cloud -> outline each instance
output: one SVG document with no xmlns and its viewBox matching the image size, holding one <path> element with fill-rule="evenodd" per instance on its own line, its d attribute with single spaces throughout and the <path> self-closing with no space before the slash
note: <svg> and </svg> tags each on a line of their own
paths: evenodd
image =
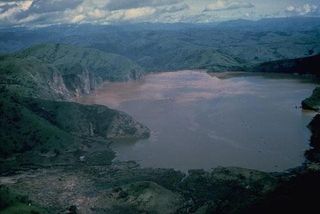
<svg viewBox="0 0 320 214">
<path fill-rule="evenodd" d="M 69 13 L 65 15 L 65 21 L 71 20 L 71 23 L 83 23 L 87 22 L 102 23 L 110 23 L 125 22 L 129 22 L 140 21 L 147 17 L 149 17 L 156 13 L 156 8 L 148 7 L 135 8 L 123 10 L 109 11 L 98 9 L 91 9 L 93 10 L 84 9 L 81 7 L 77 9 L 79 10 L 74 11 L 70 11 Z M 80 10 L 82 12 L 76 12 Z"/>
<path fill-rule="evenodd" d="M 22 13 L 26 11 L 32 6 L 33 2 L 32 0 L 27 0 L 25 1 L 2 1 L 0 5 L 1 12 L 0 15 L 0 21 L 5 22 L 11 22 L 15 20 L 15 16 Z"/>
<path fill-rule="evenodd" d="M 220 11 L 233 10 L 245 8 L 251 8 L 256 7 L 250 2 L 239 1 L 225 0 L 217 0 L 212 3 L 207 5 L 204 10 L 204 12 L 213 11 Z"/>
<path fill-rule="evenodd" d="M 107 10 L 105 20 L 108 20 L 110 22 L 123 22 L 121 21 L 130 22 L 137 22 L 141 21 L 156 22 L 170 22 L 171 17 L 173 21 L 179 19 L 178 15 L 168 15 L 171 14 L 175 14 L 190 8 L 188 4 L 184 3 L 178 3 L 182 1 L 174 0 L 151 0 L 147 1 L 141 0 L 133 0 L 131 1 L 114 1 L 109 2 L 106 6 Z M 116 7 L 113 5 L 110 4 L 116 4 Z"/>
<path fill-rule="evenodd" d="M 317 16 L 315 15 L 320 15 L 320 7 L 316 5 L 307 3 L 299 6 L 291 5 L 287 6 L 286 10 L 285 11 L 288 15 L 295 16 L 301 16 L 312 15 Z"/>
<path fill-rule="evenodd" d="M 107 9 L 112 11 L 113 10 L 131 9 L 135 8 L 152 7 L 167 5 L 170 5 L 180 3 L 183 1 L 181 0 L 128 0 L 110 0 L 108 4 L 106 6 Z"/>
<path fill-rule="evenodd" d="M 140 8 L 134 8 L 126 10 L 123 11 L 123 15 L 122 20 L 130 20 L 134 19 L 151 15 L 157 11 L 153 8 L 149 7 L 144 7 Z"/>
<path fill-rule="evenodd" d="M 139 0 L 140 1 L 132 1 L 129 5 L 127 4 L 121 8 L 127 8 L 125 9 L 120 9 L 118 6 L 117 9 L 113 8 L 114 10 L 109 9 L 110 4 L 107 4 L 105 8 L 108 8 L 107 13 L 104 19 L 110 22 L 119 22 L 126 21 L 135 22 L 142 21 L 155 22 L 159 21 L 170 22 L 168 19 L 169 16 L 167 14 L 172 14 L 180 12 L 189 9 L 189 5 L 185 3 L 177 3 L 181 1 L 172 0 L 168 1 L 168 0 L 147 1 L 143 1 Z M 141 5 L 145 2 L 149 2 L 142 7 L 136 7 Z M 122 2 L 117 2 L 118 4 Z"/>
<path fill-rule="evenodd" d="M 162 7 L 157 9 L 157 11 L 159 14 L 168 13 L 173 13 L 182 11 L 190 9 L 190 6 L 187 4 L 177 4 L 179 5 L 174 5 Z"/>
<path fill-rule="evenodd" d="M 72 9 L 75 8 L 82 3 L 83 3 L 83 0 L 34 0 L 30 8 L 29 7 L 29 12 L 39 13 L 54 12 L 60 11 L 64 11 L 68 9 Z"/>
<path fill-rule="evenodd" d="M 1 13 L 0 14 L 0 22 L 3 24 L 17 24 L 39 22 L 47 22 L 54 21 L 55 17 L 59 17 L 59 12 L 61 16 L 61 12 L 75 8 L 83 2 L 83 0 L 19 0 L 17 1 L 1 1 L 0 4 Z"/>
<path fill-rule="evenodd" d="M 242 18 L 255 19 L 263 17 L 304 16 L 320 16 L 320 7 L 319 0 L 285 0 L 281 1 L 277 0 L 0 0 L 0 27 L 7 26 L 33 26 L 72 23 L 85 23 L 106 24 L 122 22 L 201 22 L 223 21 Z"/>
<path fill-rule="evenodd" d="M 75 8 L 83 2 L 83 0 L 66 0 L 68 1 L 62 0 L 45 0 L 47 1 L 41 0 L 33 0 L 33 1 L 30 7 L 23 13 L 22 13 L 17 17 L 19 18 L 26 17 L 31 14 L 40 14 L 47 13 L 62 12 L 69 9 L 73 9 Z"/>
</svg>

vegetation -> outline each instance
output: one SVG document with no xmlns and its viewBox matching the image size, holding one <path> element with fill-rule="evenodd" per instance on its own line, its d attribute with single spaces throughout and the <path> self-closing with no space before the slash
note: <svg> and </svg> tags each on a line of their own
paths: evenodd
<svg viewBox="0 0 320 214">
<path fill-rule="evenodd" d="M 103 106 L 87 106 L 69 102 L 61 102 L 30 98 L 21 97 L 5 90 L 1 93 L 0 102 L 0 111 L 1 115 L 0 122 L 0 156 L 1 172 L 12 171 L 22 166 L 42 166 L 60 164 L 73 164 L 79 162 L 79 157 L 87 154 L 87 161 L 93 163 L 99 156 L 93 147 L 93 150 L 82 148 L 86 145 L 95 146 L 105 155 L 104 163 L 110 163 L 114 157 L 114 153 L 108 148 L 108 142 L 117 138 L 135 138 L 133 139 L 148 137 L 149 131 L 146 127 L 136 122 L 126 114 L 113 110 Z M 104 148 L 99 147 L 100 142 L 95 139 L 100 139 Z M 125 123 L 120 122 L 125 119 Z"/>
<path fill-rule="evenodd" d="M 2 186 L 0 186 L 0 213 L 3 214 L 18 214 L 22 213 L 29 214 L 34 214 L 47 213 L 47 211 L 35 205 L 29 200 L 27 196 L 24 196 L 16 193 L 10 189 L 6 187 Z"/>
<path fill-rule="evenodd" d="M 302 108 L 310 110 L 319 111 L 320 109 L 320 87 L 317 87 L 313 92 L 311 96 L 312 97 L 306 98 L 306 99 L 302 101 Z"/>
<path fill-rule="evenodd" d="M 142 74 L 142 69 L 136 63 L 125 57 L 100 51 L 96 49 L 83 48 L 70 45 L 56 44 L 44 44 L 40 45 L 37 45 L 13 55 L 19 58 L 34 57 L 44 63 L 53 65 L 60 71 L 62 75 L 69 75 L 67 76 L 78 74 L 80 68 L 81 69 L 88 70 L 91 75 L 96 79 L 100 79 L 100 81 L 120 81 L 139 78 Z"/>
<path fill-rule="evenodd" d="M 97 49 L 105 53 L 114 53 L 129 58 L 148 71 L 161 71 L 197 68 L 218 71 L 243 70 L 249 66 L 271 61 L 298 58 L 320 54 L 319 18 L 300 17 L 288 19 L 284 18 L 274 19 L 265 19 L 257 21 L 236 20 L 219 24 L 214 23 L 206 24 L 186 24 L 182 23 L 170 24 L 150 24 L 146 23 L 126 25 L 126 24 L 119 25 L 101 26 L 84 24 L 80 25 L 62 25 L 30 30 L 26 29 L 0 29 L 0 52 L 7 53 L 30 47 L 36 44 L 45 43 L 62 43 Z M 50 53 L 54 52 L 49 50 L 47 56 L 57 59 Z M 63 56 L 63 46 L 58 56 Z M 81 53 L 76 58 L 81 60 Z M 65 60 L 64 56 L 61 61 Z"/>
<path fill-rule="evenodd" d="M 72 97 L 90 93 L 97 85 L 103 81 L 124 81 L 126 80 L 140 78 L 142 74 L 142 69 L 136 64 L 127 58 L 112 54 L 108 54 L 97 50 L 57 44 L 47 44 L 45 45 L 39 45 L 14 54 L 3 56 L 0 59 L 0 84 L 4 87 L 22 96 L 49 99 L 71 99 Z"/>
<path fill-rule="evenodd" d="M 79 208 L 82 212 L 113 213 L 139 213 L 143 212 L 166 213 L 267 213 L 304 211 L 317 205 L 314 195 L 319 191 L 319 127 L 319 114 L 310 124 L 312 149 L 305 153 L 309 162 L 299 170 L 279 174 L 265 173 L 247 169 L 231 168 L 218 168 L 211 171 L 191 170 L 187 174 L 171 169 L 160 169 L 140 168 L 135 162 L 112 162 L 115 155 L 108 145 L 119 138 L 143 138 L 149 135 L 148 129 L 125 114 L 102 106 L 88 106 L 60 100 L 70 101 L 77 96 L 89 93 L 103 81 L 124 81 L 138 78 L 143 74 L 143 70 L 151 71 L 200 68 L 217 71 L 228 70 L 243 70 L 256 64 L 255 71 L 274 71 L 318 74 L 319 45 L 318 20 L 305 18 L 288 24 L 286 29 L 274 27 L 287 20 L 251 22 L 242 21 L 230 22 L 223 25 L 160 25 L 156 27 L 146 25 L 122 26 L 67 26 L 51 27 L 33 30 L 0 29 L 0 50 L 10 52 L 23 48 L 28 48 L 18 52 L 0 56 L 0 173 L 12 182 L 5 182 L 0 188 L 0 213 L 45 213 L 49 210 L 54 213 L 70 212 L 75 214 Z M 303 105 L 313 109 L 319 109 L 319 89 L 316 89 L 311 97 L 306 100 Z M 282 59 L 303 57 L 312 56 L 303 59 L 287 60 Z M 56 42 L 81 45 L 82 47 L 60 44 Z M 89 31 L 91 39 L 86 38 Z M 31 46 L 37 43 L 47 43 L 39 45 Z M 267 61 L 274 62 L 262 64 Z"/>
<path fill-rule="evenodd" d="M 306 74 L 312 74 L 316 76 L 320 76 L 319 68 L 320 64 L 320 55 L 315 55 L 313 56 L 300 58 L 292 59 L 281 60 L 268 62 L 263 63 L 256 66 L 254 66 L 249 69 L 250 71 L 261 72 L 287 73 Z"/>
<path fill-rule="evenodd" d="M 320 114 L 317 114 L 310 123 L 309 126 L 309 128 L 312 134 L 310 141 L 310 143 L 311 149 L 307 150 L 305 153 L 306 158 L 311 162 L 320 163 Z"/>
</svg>

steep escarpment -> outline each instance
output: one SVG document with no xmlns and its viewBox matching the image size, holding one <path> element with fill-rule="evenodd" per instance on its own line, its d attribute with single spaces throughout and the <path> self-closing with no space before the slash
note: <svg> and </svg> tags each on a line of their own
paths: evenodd
<svg viewBox="0 0 320 214">
<path fill-rule="evenodd" d="M 101 106 L 96 105 L 88 106 L 70 102 L 62 102 L 62 100 L 71 100 L 77 96 L 88 94 L 104 81 L 123 81 L 142 76 L 142 69 L 134 63 L 124 57 L 112 54 L 107 54 L 96 50 L 56 44 L 39 45 L 17 53 L 0 57 L 0 111 L 1 115 L 0 122 L 0 159 L 1 171 L 12 170 L 17 167 L 39 165 L 74 164 L 78 162 L 81 155 L 81 161 L 87 160 L 94 161 L 98 157 L 105 156 L 102 162 L 109 163 L 115 156 L 107 145 L 115 139 L 124 138 L 136 139 L 149 137 L 149 130 L 145 126 L 136 121 L 127 114 Z"/>
<path fill-rule="evenodd" d="M 11 56 L 6 56 L 1 58 L 0 65 L 0 81 L 1 87 L 6 88 L 8 91 L 13 92 L 21 96 L 29 97 L 33 97 L 49 99 L 70 99 L 72 96 L 71 92 L 67 89 L 60 71 L 52 65 L 46 64 L 37 59 L 33 57 L 20 58 L 16 58 Z"/>
<path fill-rule="evenodd" d="M 131 117 L 124 113 L 109 108 L 105 106 L 97 105 L 82 105 L 77 103 L 67 102 L 59 102 L 35 99 L 29 99 L 24 102 L 24 105 L 34 113 L 48 121 L 66 132 L 75 134 L 79 136 L 89 137 L 98 137 L 115 139 L 116 138 L 135 138 L 148 137 L 149 132 L 147 128 L 141 124 L 133 120 Z"/>
<path fill-rule="evenodd" d="M 58 44 L 44 44 L 42 45 L 37 45 L 20 52 L 16 53 L 15 56 L 19 57 L 32 56 L 40 60 L 45 63 L 51 64 L 58 68 L 64 75 L 71 74 L 75 73 L 77 66 L 81 67 L 88 70 L 91 73 L 97 78 L 104 81 L 106 80 L 113 81 L 123 81 L 131 79 L 136 79 L 140 77 L 143 73 L 141 67 L 129 59 L 125 57 L 115 54 L 100 51 L 96 49 L 88 48 L 84 48 L 70 45 Z"/>
<path fill-rule="evenodd" d="M 108 81 L 123 81 L 140 78 L 143 74 L 143 70 L 137 64 L 126 58 L 118 55 L 106 53 L 94 49 L 75 47 L 75 46 L 56 44 L 46 44 L 42 45 L 38 45 L 11 55 L 2 56 L 0 60 L 0 66 L 1 84 L 7 88 L 25 96 L 34 97 L 38 97 L 48 99 L 70 99 L 74 97 L 89 93 L 97 87 L 101 82 Z"/>
<path fill-rule="evenodd" d="M 80 154 L 89 156 L 95 148 L 102 151 L 107 151 L 108 155 L 105 156 L 105 160 L 110 160 L 114 157 L 113 153 L 107 146 L 110 141 L 120 138 L 128 138 L 135 139 L 149 137 L 149 129 L 137 122 L 127 114 L 110 109 L 104 106 L 99 106 L 95 105 L 89 106 L 68 102 L 61 102 L 38 99 L 20 97 L 9 93 L 1 93 L 0 104 L 0 140 L 1 172 L 22 165 L 54 164 L 58 163 L 68 164 L 72 164 L 78 161 Z M 118 121 L 120 118 L 126 122 L 115 125 L 114 121 Z"/>
<path fill-rule="evenodd" d="M 267 62 L 253 66 L 247 69 L 248 71 L 255 72 L 264 72 L 281 73 L 298 74 L 305 75 L 303 74 L 312 75 L 316 77 L 316 78 L 320 78 L 320 54 L 312 56 L 301 58 L 282 60 Z M 301 104 L 303 109 L 312 110 L 318 111 L 320 106 L 320 89 L 319 87 L 314 90 L 312 95 L 304 100 L 303 100 Z"/>
<path fill-rule="evenodd" d="M 301 58 L 282 60 L 267 62 L 254 66 L 249 69 L 250 71 L 259 72 L 268 72 L 285 73 L 289 73 L 308 74 L 312 74 L 316 76 L 320 76 L 319 66 L 320 68 L 320 54 L 312 56 Z"/>
<path fill-rule="evenodd" d="M 312 134 L 310 141 L 310 145 L 312 148 L 307 151 L 306 152 L 305 154 L 308 160 L 312 162 L 320 163 L 320 114 L 317 114 L 310 123 L 309 126 L 309 128 Z"/>
</svg>

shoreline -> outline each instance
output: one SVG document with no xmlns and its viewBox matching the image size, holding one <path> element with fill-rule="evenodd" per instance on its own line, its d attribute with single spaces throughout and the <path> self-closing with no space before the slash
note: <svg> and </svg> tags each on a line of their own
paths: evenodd
<svg viewBox="0 0 320 214">
<path fill-rule="evenodd" d="M 232 193 L 234 188 L 240 188 L 242 196 L 248 189 L 250 193 L 247 197 L 252 199 L 254 203 L 280 187 L 282 182 L 291 179 L 291 177 L 301 176 L 315 170 L 320 172 L 320 166 L 315 163 L 311 162 L 304 156 L 306 160 L 300 166 L 289 169 L 282 172 L 263 172 L 263 171 L 237 167 L 215 167 L 210 170 L 196 169 L 190 170 L 186 173 L 178 170 L 165 168 L 146 168 L 142 167 L 134 161 L 117 161 L 113 158 L 110 164 L 89 164 L 85 162 L 81 162 L 64 165 L 60 165 L 34 166 L 16 171 L 12 175 L 2 176 L 0 180 L 5 181 L 5 183 L 0 183 L 0 186 L 4 186 L 17 191 L 28 192 L 29 199 L 35 202 L 36 206 L 55 210 L 68 209 L 68 206 L 73 206 L 82 211 L 89 212 L 92 206 L 97 207 L 106 207 L 100 202 L 106 194 L 111 194 L 110 198 L 115 204 L 119 203 L 123 206 L 129 206 L 127 200 L 135 194 L 141 195 L 141 192 L 135 192 L 136 185 L 141 186 L 142 184 L 147 191 L 160 191 L 162 195 L 168 195 L 165 197 L 171 197 L 173 193 L 177 195 L 173 196 L 179 200 L 174 200 L 174 209 L 183 210 L 192 210 L 209 209 L 211 201 L 217 200 L 200 194 L 208 195 L 213 190 L 209 185 L 222 188 L 218 193 L 223 195 Z M 229 206 L 238 206 L 242 207 L 242 204 L 252 203 L 248 198 L 236 203 L 230 199 Z M 48 199 L 47 193 L 43 191 L 52 179 L 58 184 L 50 187 L 52 193 Z M 86 194 L 86 189 L 90 187 L 97 192 L 94 197 Z M 73 194 L 62 196 L 59 192 L 63 191 L 64 187 Z M 264 187 L 255 193 L 252 188 L 256 185 Z M 76 201 L 85 198 L 89 203 L 80 203 Z M 62 201 L 55 199 L 50 199 L 61 196 L 66 200 Z M 66 186 L 68 181 L 72 181 L 72 185 L 78 184 L 75 186 Z M 198 185 L 208 186 L 206 190 L 201 189 Z M 119 198 L 117 194 L 129 194 Z M 110 141 L 107 147 L 112 151 Z M 202 180 L 201 182 L 194 182 L 198 179 Z M 192 188 L 195 188 L 196 192 L 193 192 Z M 166 207 L 171 203 L 167 202 Z M 112 202 L 109 206 L 114 206 Z M 205 178 L 209 180 L 203 180 Z"/>
</svg>

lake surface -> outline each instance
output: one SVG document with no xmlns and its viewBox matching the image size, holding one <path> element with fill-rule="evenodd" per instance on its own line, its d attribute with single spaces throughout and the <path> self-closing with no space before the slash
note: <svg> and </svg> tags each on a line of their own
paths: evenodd
<svg viewBox="0 0 320 214">
<path fill-rule="evenodd" d="M 251 75 L 209 74 L 199 71 L 179 71 L 150 74 L 141 80 L 121 83 L 106 83 L 98 90 L 94 94 L 81 98 L 80 102 L 90 104 L 102 104 L 126 112 L 150 128 L 152 132 L 149 139 L 136 142 L 115 143 L 111 146 L 117 153 L 117 160 L 125 161 L 130 160 L 136 161 L 143 167 L 151 167 L 172 168 L 183 170 L 199 168 L 208 169 L 220 166 L 235 166 L 268 171 L 280 171 L 301 165 L 304 160 L 303 152 L 308 148 L 309 131 L 306 127 L 315 114 L 303 111 L 299 108 L 302 99 L 309 96 L 316 85 L 312 83 L 287 76 L 279 75 Z"/>
</svg>

